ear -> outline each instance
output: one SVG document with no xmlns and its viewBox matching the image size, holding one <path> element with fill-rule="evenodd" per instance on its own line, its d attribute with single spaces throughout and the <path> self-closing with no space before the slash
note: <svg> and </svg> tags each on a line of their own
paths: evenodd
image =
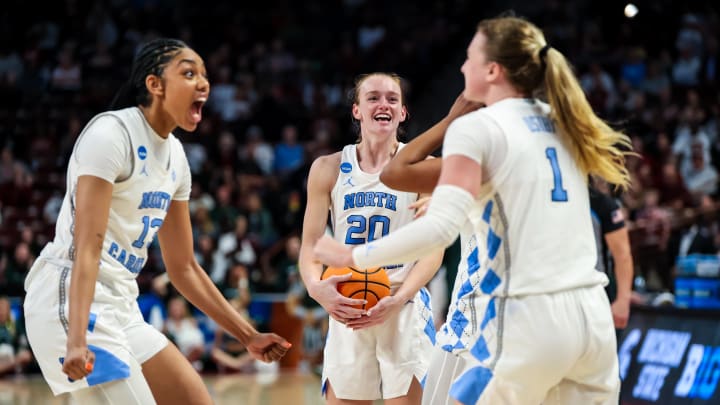
<svg viewBox="0 0 720 405">
<path fill-rule="evenodd" d="M 409 114 L 405 105 L 403 105 L 401 109 L 401 114 L 399 122 L 403 122 L 407 119 Z"/>
<path fill-rule="evenodd" d="M 164 86 L 161 78 L 153 74 L 149 74 L 151 75 L 146 76 L 145 83 L 147 89 L 151 96 L 163 97 L 164 93 Z"/>
<path fill-rule="evenodd" d="M 502 66 L 496 62 L 490 62 L 488 67 L 487 74 L 487 81 L 490 82 L 494 82 L 496 81 L 503 76 L 504 76 L 504 70 Z"/>
<path fill-rule="evenodd" d="M 357 104 L 353 103 L 352 108 L 352 115 L 355 119 L 359 121 L 361 117 L 359 110 L 359 108 Z"/>
</svg>

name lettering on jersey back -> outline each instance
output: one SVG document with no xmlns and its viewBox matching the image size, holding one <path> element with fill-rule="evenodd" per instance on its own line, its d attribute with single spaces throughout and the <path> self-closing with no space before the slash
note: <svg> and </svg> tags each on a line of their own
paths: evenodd
<svg viewBox="0 0 720 405">
<path fill-rule="evenodd" d="M 346 210 L 354 208 L 371 207 L 383 207 L 392 211 L 396 211 L 397 196 L 389 193 L 381 192 L 361 192 L 345 194 L 344 197 L 344 206 L 343 210 Z"/>
<path fill-rule="evenodd" d="M 138 257 L 133 254 L 129 254 L 126 250 L 121 248 L 116 242 L 112 242 L 112 243 L 107 253 L 122 265 L 129 271 L 136 274 L 139 273 L 143 266 L 145 258 Z"/>
<path fill-rule="evenodd" d="M 534 133 L 538 132 L 553 133 L 555 132 L 555 128 L 553 123 L 548 117 L 542 116 L 524 116 L 523 119 L 529 130 Z"/>
<path fill-rule="evenodd" d="M 170 205 L 171 197 L 168 193 L 160 191 L 155 191 L 151 192 L 144 192 L 142 198 L 140 205 L 139 204 L 138 209 L 161 209 L 167 211 Z"/>
</svg>

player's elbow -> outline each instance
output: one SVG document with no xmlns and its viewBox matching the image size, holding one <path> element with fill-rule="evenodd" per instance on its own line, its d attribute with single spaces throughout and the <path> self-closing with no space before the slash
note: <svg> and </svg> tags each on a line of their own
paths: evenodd
<svg viewBox="0 0 720 405">
<path fill-rule="evenodd" d="M 391 162 L 384 167 L 380 174 L 380 181 L 387 186 L 391 188 L 398 188 L 400 185 L 400 171 L 393 162 Z"/>
</svg>

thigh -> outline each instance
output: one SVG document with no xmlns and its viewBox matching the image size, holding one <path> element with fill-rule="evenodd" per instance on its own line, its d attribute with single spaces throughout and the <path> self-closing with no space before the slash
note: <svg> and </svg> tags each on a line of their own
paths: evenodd
<svg viewBox="0 0 720 405">
<path fill-rule="evenodd" d="M 376 352 L 376 327 L 355 331 L 330 318 L 329 329 L 324 351 L 324 359 L 322 381 L 323 392 L 327 395 L 328 381 L 332 387 L 333 392 L 338 398 L 354 400 L 372 400 L 381 398 L 380 388 L 381 384 L 380 374 Z"/>
<path fill-rule="evenodd" d="M 599 405 L 615 405 L 619 404 L 619 390 L 620 386 L 618 378 L 618 383 L 613 387 L 599 386 L 583 384 L 570 380 L 564 380 L 550 391 L 542 403 L 542 405 L 555 405 L 576 404 Z"/>
<path fill-rule="evenodd" d="M 583 328 L 578 318 L 579 310 L 568 309 L 567 297 L 562 293 L 512 298 L 494 297 L 488 304 L 493 306 L 491 320 L 484 320 L 477 332 L 456 353 L 462 360 L 462 369 L 449 387 L 449 396 L 465 404 L 539 404 L 550 389 L 560 382 L 578 358 L 584 343 L 578 338 L 576 329 Z"/>
<path fill-rule="evenodd" d="M 425 379 L 434 345 L 435 332 L 430 305 L 430 297 L 424 289 L 418 293 L 413 301 L 409 302 L 394 316 L 388 319 L 381 325 L 375 327 L 378 339 L 376 353 L 381 374 L 383 398 L 394 398 L 408 395 L 413 381 L 417 379 L 418 385 Z"/>
<path fill-rule="evenodd" d="M 72 392 L 71 395 L 76 403 L 86 405 L 123 405 L 127 404 L 150 405 L 156 404 L 151 391 L 142 373 L 141 367 L 135 359 L 130 359 L 130 377 L 126 379 L 118 380 Z"/>
<path fill-rule="evenodd" d="M 101 283 L 95 284 L 95 294 L 90 310 L 90 318 L 87 334 L 88 349 L 95 353 L 95 370 L 82 380 L 70 381 L 62 371 L 62 362 L 66 353 L 68 318 L 68 299 L 67 294 L 70 275 L 69 267 L 62 268 L 47 263 L 40 274 L 35 274 L 26 296 L 25 319 L 28 340 L 44 376 L 55 395 L 130 377 L 130 366 L 132 355 L 117 314 L 123 311 L 119 304 Z"/>
<path fill-rule="evenodd" d="M 123 328 L 131 351 L 140 364 L 143 364 L 162 350 L 169 344 L 167 337 L 151 325 L 145 322 L 139 307 L 135 304 L 127 316 L 128 322 Z"/>
<path fill-rule="evenodd" d="M 577 307 L 581 307 L 585 315 L 585 323 L 580 329 L 583 333 L 583 339 L 586 343 L 583 353 L 561 383 L 555 393 L 560 399 L 558 403 L 617 404 L 618 400 L 620 385 L 618 361 L 615 338 L 616 334 L 608 300 L 601 287 L 576 290 Z"/>
<path fill-rule="evenodd" d="M 185 404 L 189 405 L 212 404 L 212 400 L 207 389 L 200 376 L 191 365 L 173 344 L 168 344 L 159 352 L 142 364 L 142 371 L 158 404 L 163 405 Z"/>
</svg>

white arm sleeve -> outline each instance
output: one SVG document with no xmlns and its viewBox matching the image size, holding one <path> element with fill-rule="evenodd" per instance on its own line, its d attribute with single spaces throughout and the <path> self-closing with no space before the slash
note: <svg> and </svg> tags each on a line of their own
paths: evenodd
<svg viewBox="0 0 720 405">
<path fill-rule="evenodd" d="M 130 152 L 131 148 L 128 135 L 116 118 L 109 116 L 103 116 L 95 120 L 84 132 L 78 140 L 74 153 L 75 159 L 78 163 L 77 176 L 90 175 L 101 178 L 111 183 L 121 179 L 127 178 L 130 174 L 132 166 Z"/>
<path fill-rule="evenodd" d="M 467 218 L 467 213 L 474 203 L 474 197 L 464 189 L 453 185 L 440 185 L 434 190 L 429 208 L 426 215 L 378 240 L 354 248 L 352 254 L 355 264 L 361 268 L 369 268 L 401 262 L 410 262 L 423 257 L 439 248 L 443 248 L 449 245 L 454 241 Z"/>
</svg>

